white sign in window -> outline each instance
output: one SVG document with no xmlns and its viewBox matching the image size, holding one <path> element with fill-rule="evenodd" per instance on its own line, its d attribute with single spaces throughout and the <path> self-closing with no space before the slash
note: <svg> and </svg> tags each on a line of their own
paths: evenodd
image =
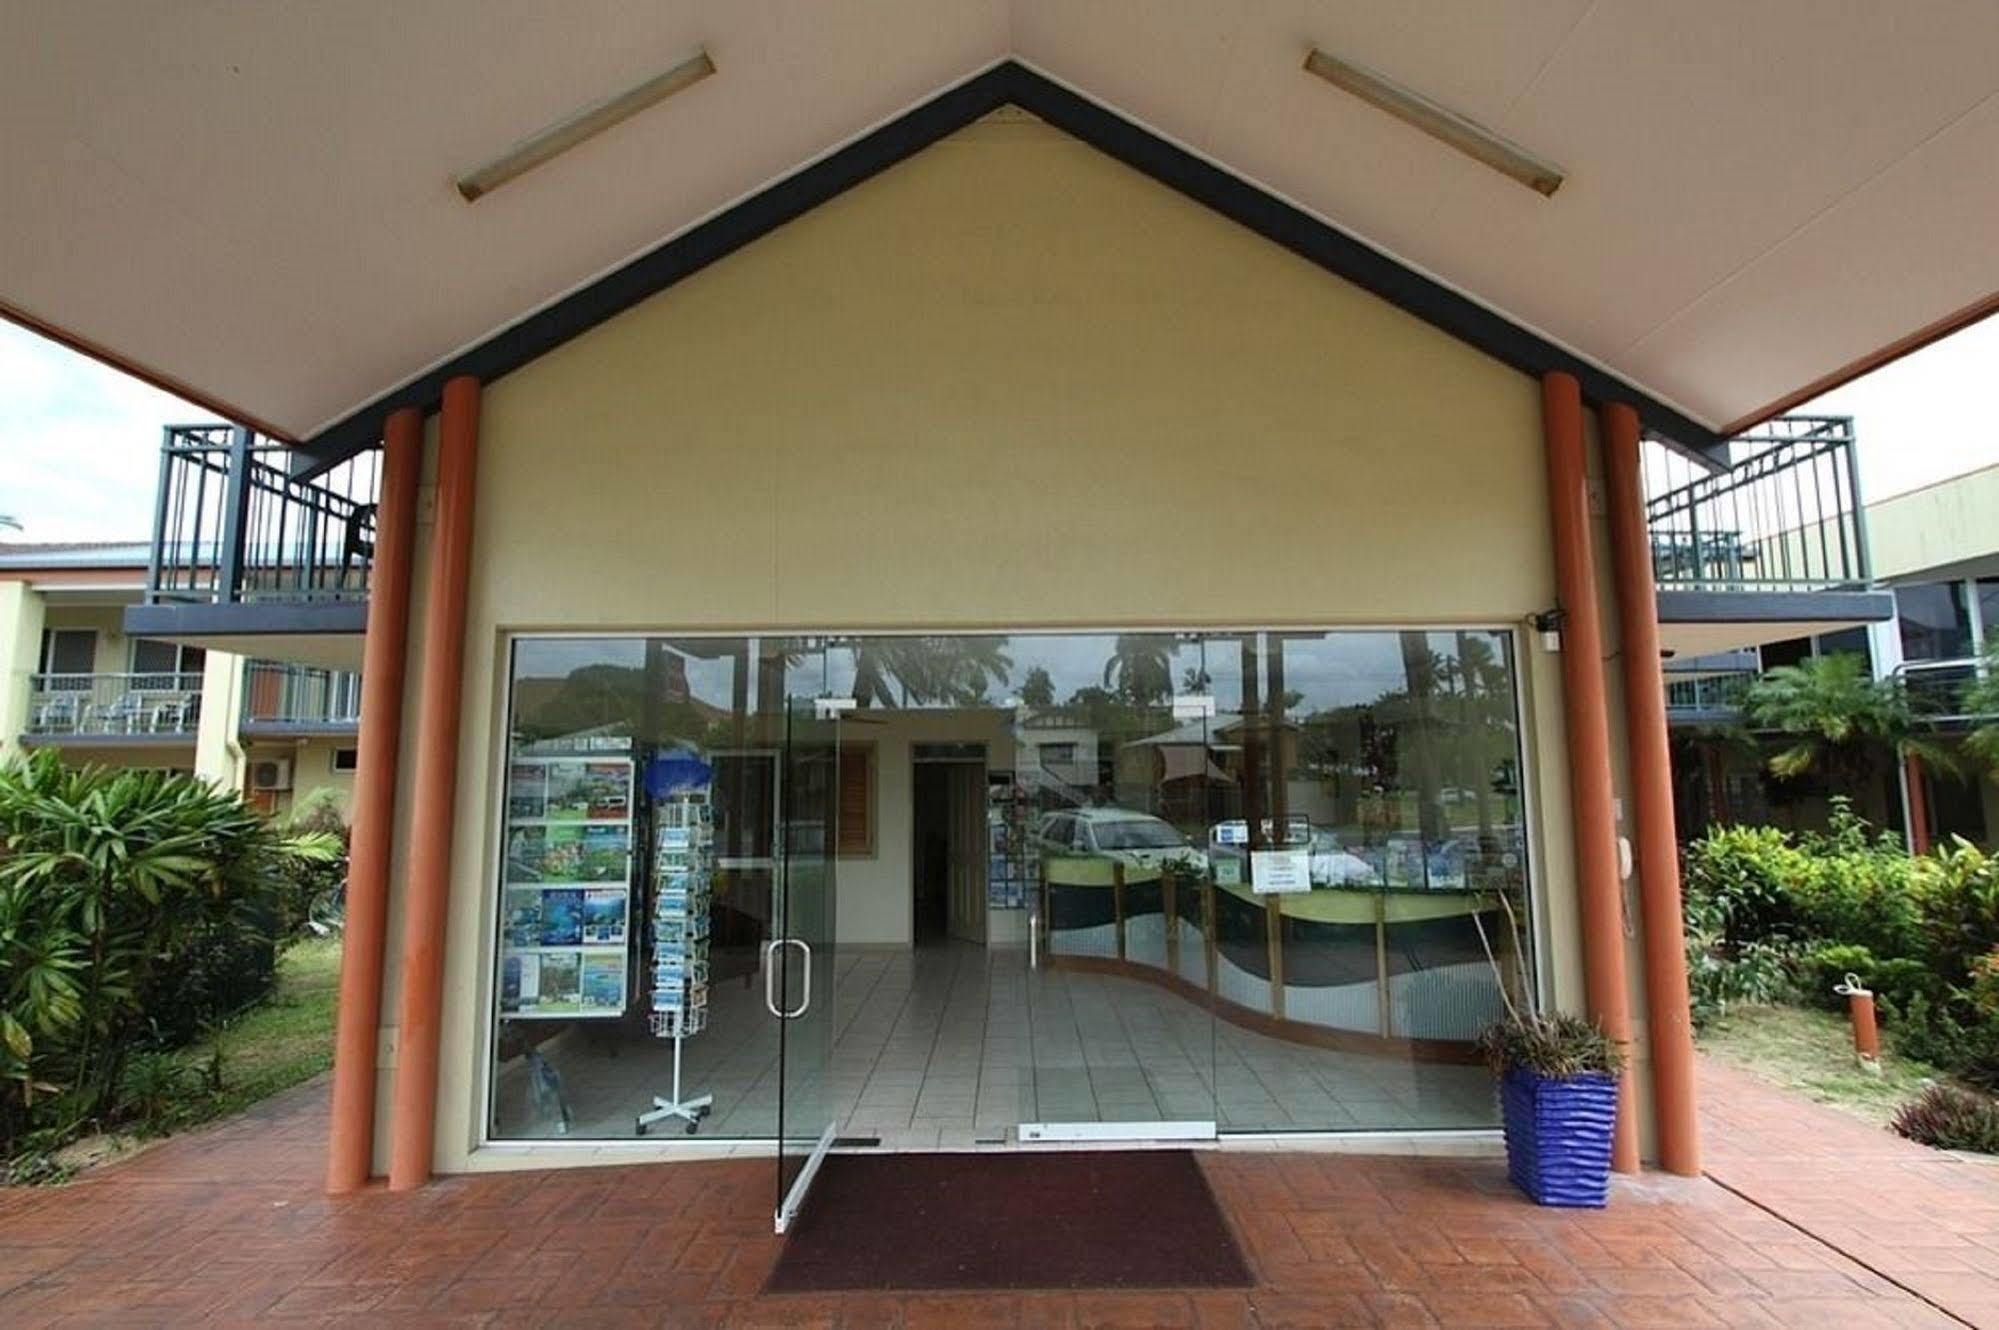
<svg viewBox="0 0 1999 1330">
<path fill-rule="evenodd" d="M 1251 852 L 1252 891 L 1257 894 L 1270 894 L 1307 891 L 1311 890 L 1309 850 L 1259 850 Z"/>
</svg>

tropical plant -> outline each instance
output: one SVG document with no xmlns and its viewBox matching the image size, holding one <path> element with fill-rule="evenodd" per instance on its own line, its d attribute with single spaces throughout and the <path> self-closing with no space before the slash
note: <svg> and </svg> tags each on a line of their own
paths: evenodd
<svg viewBox="0 0 1999 1330">
<path fill-rule="evenodd" d="M 1859 777 L 1871 769 L 1874 754 L 1884 747 L 1898 759 L 1913 754 L 1935 769 L 1952 770 L 1959 764 L 1954 751 L 1926 734 L 1906 690 L 1899 679 L 1874 680 L 1862 655 L 1845 652 L 1807 658 L 1799 664 L 1773 667 L 1748 687 L 1744 697 L 1744 714 L 1752 726 L 1784 735 L 1792 741 L 1768 760 L 1770 772 L 1787 780 L 1815 770 Z"/>
<path fill-rule="evenodd" d="M 65 765 L 52 750 L 0 769 L 0 1083 L 0 1154 L 27 1127 L 46 1127 L 60 1134 L 115 1115 L 126 1063 L 135 1051 L 184 1042 L 228 1012 L 261 996 L 270 983 L 284 868 L 294 862 L 331 859 L 338 843 L 320 833 L 284 836 L 239 798 L 188 775 Z"/>
<path fill-rule="evenodd" d="M 1973 727 L 1964 739 L 1964 748 L 1983 765 L 1993 779 L 1999 780 L 1999 638 L 1988 647 L 1973 677 L 1965 686 L 1960 696 L 1960 709 L 1964 715 L 1974 718 Z"/>
<path fill-rule="evenodd" d="M 1914 1141 L 1937 1148 L 1999 1154 L 1999 1099 L 1978 1092 L 1944 1084 L 1933 1084 L 1898 1111 L 1890 1125 L 1896 1133 Z"/>
</svg>

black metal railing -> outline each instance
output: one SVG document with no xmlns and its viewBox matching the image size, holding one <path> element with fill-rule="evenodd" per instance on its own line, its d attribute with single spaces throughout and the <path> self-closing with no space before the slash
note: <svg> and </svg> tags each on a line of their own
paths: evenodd
<svg viewBox="0 0 1999 1330">
<path fill-rule="evenodd" d="M 160 736 L 193 736 L 198 724 L 202 682 L 201 673 L 45 673 L 31 676 L 26 734 L 39 737 Z"/>
<path fill-rule="evenodd" d="M 1656 581 L 1661 588 L 1708 590 L 1822 590 L 1866 587 L 1871 576 L 1851 417 L 1782 417 L 1730 443 L 1731 465 L 1724 471 L 1699 473 L 1694 464 L 1655 448 L 1646 460 L 1647 506 Z"/>
<path fill-rule="evenodd" d="M 366 600 L 372 562 L 380 450 L 365 451 L 309 483 L 290 478 L 283 448 L 237 426 L 167 426 L 163 440 L 148 594 L 152 603 L 295 603 Z"/>
<path fill-rule="evenodd" d="M 1904 661 L 1893 673 L 1901 682 L 1912 710 L 1920 717 L 1933 723 L 1948 725 L 1953 722 L 1982 723 L 1993 718 L 1992 713 L 1975 706 L 1967 698 L 1967 691 L 1982 678 L 1990 667 L 1987 661 L 1974 657 L 1927 661 Z"/>
<path fill-rule="evenodd" d="M 251 661 L 245 676 L 241 722 L 244 730 L 304 730 L 349 729 L 358 725 L 360 705 L 360 677 L 357 673 L 266 661 Z"/>
<path fill-rule="evenodd" d="M 1759 676 L 1753 668 L 1675 680 L 1669 676 L 1666 686 L 1668 721 L 1684 722 L 1731 719 L 1739 714 L 1749 688 Z"/>
</svg>

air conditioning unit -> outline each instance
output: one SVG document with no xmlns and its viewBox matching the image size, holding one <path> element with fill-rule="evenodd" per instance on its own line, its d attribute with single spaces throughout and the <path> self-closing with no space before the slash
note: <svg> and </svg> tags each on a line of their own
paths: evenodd
<svg viewBox="0 0 1999 1330">
<path fill-rule="evenodd" d="M 272 792 L 285 791 L 292 788 L 292 763 L 290 759 L 263 759 L 254 761 L 250 764 L 249 785 L 252 792 Z"/>
</svg>

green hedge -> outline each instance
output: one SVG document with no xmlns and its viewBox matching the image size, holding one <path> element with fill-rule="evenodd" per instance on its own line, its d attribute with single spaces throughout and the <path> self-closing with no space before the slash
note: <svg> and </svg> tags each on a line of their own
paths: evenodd
<svg viewBox="0 0 1999 1330">
<path fill-rule="evenodd" d="M 1769 1000 L 1787 985 L 1795 998 L 1830 1007 L 1841 1002 L 1833 987 L 1851 973 L 1874 991 L 1907 1052 L 1941 1064 L 1975 1083 L 1999 1086 L 1999 860 L 1960 839 L 1923 857 L 1912 857 L 1891 837 L 1876 834 L 1837 800 L 1828 833 L 1795 836 L 1764 827 L 1719 827 L 1686 847 L 1684 862 L 1690 965 L 1698 1020 L 1730 1001 Z"/>
</svg>

